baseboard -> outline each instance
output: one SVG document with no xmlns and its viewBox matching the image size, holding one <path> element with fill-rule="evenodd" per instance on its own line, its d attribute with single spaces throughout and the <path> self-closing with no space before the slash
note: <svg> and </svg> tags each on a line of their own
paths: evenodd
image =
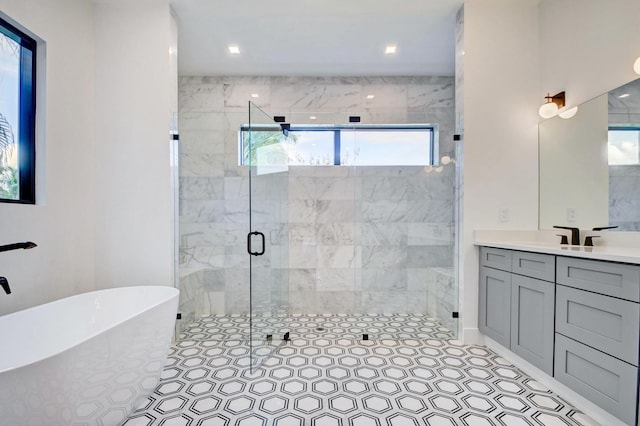
<svg viewBox="0 0 640 426">
<path fill-rule="evenodd" d="M 557 394 L 571 404 L 602 425 L 613 426 L 628 426 L 628 425 L 593 403 L 558 381 L 530 363 L 517 355 L 491 338 L 484 336 L 486 346 L 546 387 L 553 392 Z"/>
<path fill-rule="evenodd" d="M 470 345 L 485 345 L 485 335 L 481 333 L 478 328 L 462 328 L 462 335 L 457 339 L 461 341 L 465 344 Z"/>
</svg>

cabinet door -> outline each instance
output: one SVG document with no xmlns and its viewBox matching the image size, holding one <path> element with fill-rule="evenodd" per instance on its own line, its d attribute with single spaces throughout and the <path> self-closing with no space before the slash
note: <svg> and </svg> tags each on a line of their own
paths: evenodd
<svg viewBox="0 0 640 426">
<path fill-rule="evenodd" d="M 512 273 L 526 276 L 552 282 L 555 282 L 555 256 L 546 254 L 515 251 L 512 254 Z"/>
<path fill-rule="evenodd" d="M 640 302 L 640 266 L 608 262 L 604 261 L 563 257 L 557 257 L 557 283 L 580 289 L 611 296 L 635 302 Z"/>
<path fill-rule="evenodd" d="M 636 424 L 636 406 L 638 399 L 637 388 L 638 368 L 557 333 L 555 351 L 556 355 L 555 378 L 559 381 L 630 425 Z"/>
<path fill-rule="evenodd" d="M 511 274 L 507 272 L 485 267 L 481 267 L 480 273 L 479 298 L 479 330 L 499 343 L 508 348 L 510 347 L 510 324 Z"/>
<path fill-rule="evenodd" d="M 555 291 L 555 284 L 540 280 L 512 274 L 511 303 L 511 350 L 548 374 L 553 375 L 554 312 Z"/>
<path fill-rule="evenodd" d="M 488 247 L 482 246 L 480 249 L 480 267 L 484 266 L 505 271 L 511 271 L 512 263 L 512 251 L 510 250 Z"/>
<path fill-rule="evenodd" d="M 640 328 L 640 304 L 559 285 L 557 289 L 556 324 L 556 331 L 566 336 L 597 349 L 631 364 L 638 365 L 638 355 Z"/>
</svg>

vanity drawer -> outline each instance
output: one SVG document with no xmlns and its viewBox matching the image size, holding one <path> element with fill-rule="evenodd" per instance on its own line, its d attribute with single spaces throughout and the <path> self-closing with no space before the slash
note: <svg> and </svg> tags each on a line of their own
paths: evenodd
<svg viewBox="0 0 640 426">
<path fill-rule="evenodd" d="M 511 271 L 512 263 L 512 251 L 510 250 L 495 248 L 481 246 L 480 249 L 480 266 L 484 266 L 493 268 L 505 271 Z"/>
<path fill-rule="evenodd" d="M 518 251 L 514 251 L 512 254 L 512 267 L 511 271 L 516 274 L 522 275 L 547 281 L 554 282 L 555 280 L 555 256 L 551 255 Z"/>
<path fill-rule="evenodd" d="M 637 388 L 638 369 L 633 366 L 573 340 L 556 333 L 555 360 L 554 377 L 561 382 L 628 424 L 635 424 L 636 418 Z"/>
<path fill-rule="evenodd" d="M 640 302 L 640 266 L 564 257 L 557 257 L 557 283 L 569 286 L 636 302 Z"/>
<path fill-rule="evenodd" d="M 556 288 L 556 332 L 560 333 L 634 365 L 638 366 L 638 356 L 640 325 L 640 305 L 632 302 L 559 285 Z"/>
</svg>

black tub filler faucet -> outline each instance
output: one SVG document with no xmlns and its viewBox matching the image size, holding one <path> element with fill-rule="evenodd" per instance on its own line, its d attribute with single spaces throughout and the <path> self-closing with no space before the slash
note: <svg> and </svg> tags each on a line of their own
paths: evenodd
<svg viewBox="0 0 640 426">
<path fill-rule="evenodd" d="M 5 245 L 0 246 L 0 252 L 2 252 L 20 249 L 30 249 L 38 246 L 36 243 L 30 242 L 22 242 L 20 243 L 16 243 Z M 5 277 L 0 277 L 0 285 L 6 294 L 10 294 L 11 290 L 8 281 Z"/>
</svg>

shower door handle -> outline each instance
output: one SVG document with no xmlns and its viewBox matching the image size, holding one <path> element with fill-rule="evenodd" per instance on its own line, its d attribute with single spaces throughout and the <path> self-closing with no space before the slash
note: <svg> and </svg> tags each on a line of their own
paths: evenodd
<svg viewBox="0 0 640 426">
<path fill-rule="evenodd" d="M 250 255 L 256 256 L 260 256 L 264 254 L 265 252 L 265 235 L 262 233 L 257 231 L 253 231 L 248 234 L 247 239 L 247 250 Z M 262 247 L 261 251 L 257 251 L 255 252 L 251 251 L 251 244 L 252 236 L 254 235 L 258 235 L 261 237 L 262 243 Z"/>
</svg>

